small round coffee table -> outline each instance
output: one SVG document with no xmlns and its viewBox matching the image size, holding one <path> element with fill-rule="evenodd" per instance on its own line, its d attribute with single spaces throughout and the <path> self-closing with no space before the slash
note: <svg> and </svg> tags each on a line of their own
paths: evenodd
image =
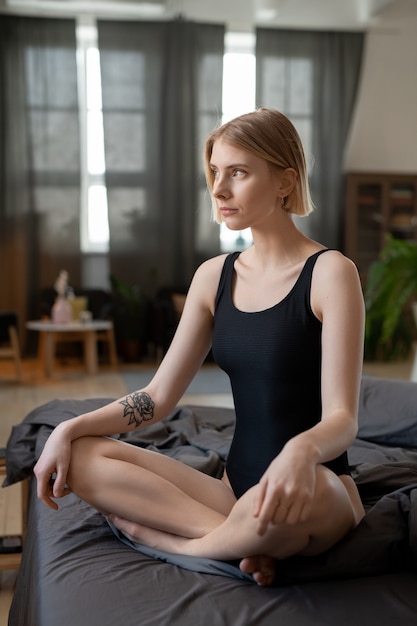
<svg viewBox="0 0 417 626">
<path fill-rule="evenodd" d="M 26 322 L 26 327 L 30 330 L 36 331 L 40 333 L 40 357 L 43 362 L 44 372 L 47 377 L 53 377 L 56 344 L 62 341 L 81 341 L 84 346 L 84 361 L 87 373 L 93 375 L 97 372 L 98 364 L 97 344 L 98 340 L 105 340 L 108 344 L 111 365 L 117 366 L 117 356 L 115 347 L 113 322 L 105 320 L 94 320 L 83 322 L 55 323 L 48 320 L 35 320 Z"/>
</svg>

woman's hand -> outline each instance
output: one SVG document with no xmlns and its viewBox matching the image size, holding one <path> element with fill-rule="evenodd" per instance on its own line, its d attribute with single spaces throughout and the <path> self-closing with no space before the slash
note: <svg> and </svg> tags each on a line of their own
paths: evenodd
<svg viewBox="0 0 417 626">
<path fill-rule="evenodd" d="M 271 463 L 259 482 L 254 501 L 254 517 L 258 518 L 258 535 L 263 535 L 270 523 L 275 524 L 281 523 L 294 524 L 307 520 L 311 511 L 316 483 L 316 463 L 303 453 L 303 450 L 295 448 L 289 443 Z"/>
<path fill-rule="evenodd" d="M 37 480 L 37 494 L 39 499 L 52 509 L 57 510 L 59 505 L 51 498 L 60 498 L 68 495 L 71 491 L 66 485 L 66 481 L 71 455 L 71 438 L 58 425 L 52 433 L 45 444 L 44 449 L 39 459 L 34 468 L 34 473 Z"/>
</svg>

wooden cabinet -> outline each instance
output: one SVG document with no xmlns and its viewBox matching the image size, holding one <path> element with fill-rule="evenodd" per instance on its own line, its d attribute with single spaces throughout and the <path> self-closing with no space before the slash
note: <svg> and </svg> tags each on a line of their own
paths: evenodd
<svg viewBox="0 0 417 626">
<path fill-rule="evenodd" d="M 363 280 L 365 280 L 370 264 L 376 260 L 383 245 L 387 234 L 399 238 L 417 241 L 417 175 L 384 174 L 372 173 L 349 173 L 346 178 L 345 233 L 345 252 L 356 264 Z"/>
</svg>

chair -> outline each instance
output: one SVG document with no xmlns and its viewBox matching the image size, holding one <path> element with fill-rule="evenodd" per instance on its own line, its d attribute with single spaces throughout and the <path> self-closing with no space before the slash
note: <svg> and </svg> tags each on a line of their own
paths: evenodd
<svg viewBox="0 0 417 626">
<path fill-rule="evenodd" d="M 20 543 L 20 550 L 7 552 L 7 551 L 0 553 L 0 571 L 7 570 L 19 569 L 21 560 L 21 552 L 26 533 L 27 522 L 28 502 L 28 487 L 29 479 L 26 479 L 21 482 L 21 489 L 20 502 L 21 509 L 20 513 L 21 517 L 21 536 L 16 538 Z M 4 456 L 0 456 L 0 479 L 4 479 L 7 475 L 6 460 Z"/>
<path fill-rule="evenodd" d="M 22 378 L 21 355 L 18 334 L 18 315 L 14 312 L 0 312 L 0 359 L 5 359 L 14 360 L 17 381 L 21 382 Z"/>
<path fill-rule="evenodd" d="M 160 360 L 167 351 L 175 333 L 179 320 L 181 316 L 188 288 L 183 286 L 178 287 L 164 287 L 159 290 L 156 296 L 154 304 L 153 325 L 153 334 L 158 360 Z"/>
</svg>

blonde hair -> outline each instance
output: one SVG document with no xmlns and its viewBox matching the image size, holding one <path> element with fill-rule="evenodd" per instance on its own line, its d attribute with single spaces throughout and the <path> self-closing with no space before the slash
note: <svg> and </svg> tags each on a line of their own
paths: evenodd
<svg viewBox="0 0 417 626">
<path fill-rule="evenodd" d="M 206 139 L 204 155 L 205 174 L 209 191 L 212 195 L 214 176 L 210 164 L 214 142 L 221 139 L 254 155 L 266 161 L 273 170 L 293 168 L 297 174 L 294 187 L 290 194 L 285 198 L 284 210 L 300 216 L 308 215 L 314 208 L 310 194 L 306 161 L 303 146 L 297 130 L 287 117 L 275 109 L 261 108 L 235 118 L 212 131 Z M 214 218 L 219 224 L 222 220 L 216 205 L 215 200 L 212 196 Z"/>
</svg>

